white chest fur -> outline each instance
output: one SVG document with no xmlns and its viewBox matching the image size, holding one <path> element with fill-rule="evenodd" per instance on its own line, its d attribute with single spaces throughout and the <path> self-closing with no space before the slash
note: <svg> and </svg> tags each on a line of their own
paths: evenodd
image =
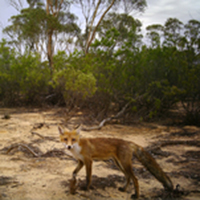
<svg viewBox="0 0 200 200">
<path fill-rule="evenodd" d="M 80 144 L 76 143 L 75 143 L 70 151 L 76 159 L 84 161 L 83 158 L 83 156 L 81 154 L 82 147 L 78 145 Z"/>
</svg>

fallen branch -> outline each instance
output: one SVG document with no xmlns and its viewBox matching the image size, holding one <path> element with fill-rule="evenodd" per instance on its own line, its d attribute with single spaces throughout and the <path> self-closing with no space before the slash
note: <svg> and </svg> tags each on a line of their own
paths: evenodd
<svg viewBox="0 0 200 200">
<path fill-rule="evenodd" d="M 193 146 L 200 147 L 200 141 L 196 140 L 198 141 L 194 140 L 196 141 L 190 140 L 185 141 L 179 140 L 165 140 L 155 143 L 149 147 L 146 148 L 147 151 L 156 151 L 158 148 L 167 146 L 172 145 L 180 145 Z"/>
<path fill-rule="evenodd" d="M 70 155 L 63 150 L 55 149 L 48 151 L 40 156 L 43 157 L 58 157 L 64 155 L 65 155 L 70 159 L 75 160 L 75 158 L 71 155 Z"/>
<path fill-rule="evenodd" d="M 111 120 L 119 118 L 120 116 L 124 114 L 125 111 L 130 104 L 132 102 L 128 102 L 115 116 L 107 118 L 101 121 L 99 125 L 94 127 L 82 127 L 81 130 L 88 131 L 95 130 L 99 130 L 103 127 L 105 123 L 111 121 Z"/>
<path fill-rule="evenodd" d="M 40 134 L 36 132 L 32 131 L 31 133 L 32 135 L 36 135 L 43 139 L 45 139 L 45 137 Z"/>
<path fill-rule="evenodd" d="M 59 157 L 63 155 L 65 155 L 70 159 L 75 160 L 73 156 L 71 155 L 70 155 L 63 150 L 56 149 L 50 150 L 45 153 L 42 153 L 42 151 L 38 150 L 39 153 L 35 152 L 35 150 L 33 150 L 33 148 L 26 144 L 18 143 L 19 144 L 14 144 L 10 146 L 3 149 L 2 149 L 3 151 L 6 150 L 6 154 L 10 153 L 12 150 L 17 148 L 21 147 L 27 150 L 28 152 L 28 153 L 32 154 L 33 157 Z M 21 151 L 23 150 L 19 149 L 17 150 Z"/>
<path fill-rule="evenodd" d="M 165 141 L 161 141 L 160 146 L 161 147 L 167 146 L 170 145 L 182 145 L 193 146 L 200 147 L 200 141 L 196 140 L 188 140 L 184 141 L 180 140 L 167 141 L 163 140 Z"/>
<path fill-rule="evenodd" d="M 36 135 L 43 139 L 43 140 L 47 140 L 51 141 L 60 142 L 58 140 L 52 137 L 47 136 L 43 136 L 40 134 L 34 131 L 31 132 L 32 135 Z"/>
<path fill-rule="evenodd" d="M 20 144 L 15 144 L 10 146 L 8 149 L 6 153 L 7 154 L 12 150 L 19 147 L 23 147 L 24 148 L 35 157 L 39 157 L 40 155 L 33 150 L 32 148 L 25 144 L 19 143 Z"/>
</svg>

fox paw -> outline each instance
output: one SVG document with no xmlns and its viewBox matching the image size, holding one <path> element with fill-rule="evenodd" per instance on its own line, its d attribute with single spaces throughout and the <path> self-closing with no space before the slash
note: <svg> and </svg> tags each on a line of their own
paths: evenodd
<svg viewBox="0 0 200 200">
<path fill-rule="evenodd" d="M 70 189 L 69 187 L 70 194 L 75 194 L 77 188 L 76 183 L 76 179 L 72 179 L 71 181 L 70 179 Z"/>
<path fill-rule="evenodd" d="M 80 185 L 80 189 L 84 191 L 94 190 L 96 188 L 94 186 L 90 186 L 88 187 L 84 185 L 84 186 L 82 185 L 81 187 Z"/>
<path fill-rule="evenodd" d="M 124 187 L 119 187 L 118 190 L 122 192 L 125 192 L 126 191 Z"/>
<path fill-rule="evenodd" d="M 132 194 L 131 197 L 131 199 L 138 199 L 140 197 L 138 195 L 134 194 Z"/>
</svg>

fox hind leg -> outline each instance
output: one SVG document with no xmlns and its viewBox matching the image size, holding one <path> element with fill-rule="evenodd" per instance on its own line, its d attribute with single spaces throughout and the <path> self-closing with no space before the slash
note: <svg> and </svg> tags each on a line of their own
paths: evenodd
<svg viewBox="0 0 200 200">
<path fill-rule="evenodd" d="M 126 182 L 124 186 L 123 187 L 119 187 L 118 190 L 124 192 L 126 191 L 130 183 L 130 177 L 129 176 L 125 174 L 126 180 Z"/>
<path fill-rule="evenodd" d="M 123 167 L 121 163 L 118 159 L 114 159 L 114 161 L 117 166 L 124 174 L 126 179 L 126 183 L 125 183 L 124 187 L 120 187 L 118 188 L 120 192 L 121 191 L 123 192 L 126 191 L 128 186 L 130 182 L 130 177 L 126 172 Z"/>
<path fill-rule="evenodd" d="M 131 198 L 138 198 L 139 196 L 139 188 L 138 181 L 134 174 L 132 167 L 131 159 L 127 164 L 125 158 L 123 163 L 123 159 L 121 162 L 117 160 L 115 160 L 115 161 L 117 165 L 124 174 L 126 178 L 126 183 L 124 187 L 120 187 L 119 190 L 122 191 L 126 191 L 130 183 L 131 178 L 132 179 L 134 186 L 135 190 L 135 194 L 131 196 L 133 197 Z"/>
<path fill-rule="evenodd" d="M 87 160 L 86 162 L 85 160 L 86 170 L 86 190 L 89 190 L 91 183 L 92 168 L 92 160 Z"/>
<path fill-rule="evenodd" d="M 128 165 L 130 166 L 127 166 L 126 171 L 127 169 L 127 172 L 131 178 L 134 184 L 135 192 L 135 194 L 131 196 L 133 197 L 131 198 L 139 198 L 139 188 L 138 181 L 134 174 L 132 167 L 132 165 Z"/>
<path fill-rule="evenodd" d="M 127 171 L 125 167 L 124 169 L 125 164 L 123 165 L 119 160 L 115 158 L 115 160 L 114 158 L 115 163 L 120 170 L 124 173 L 126 180 L 126 182 L 124 186 L 122 187 L 117 188 L 119 189 L 119 191 L 125 192 L 127 189 L 130 183 L 131 177 Z"/>
</svg>

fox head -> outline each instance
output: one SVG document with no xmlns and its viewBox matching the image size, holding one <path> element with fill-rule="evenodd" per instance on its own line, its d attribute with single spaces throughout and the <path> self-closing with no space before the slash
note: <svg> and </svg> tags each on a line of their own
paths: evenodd
<svg viewBox="0 0 200 200">
<path fill-rule="evenodd" d="M 61 142 L 65 145 L 65 147 L 69 150 L 73 149 L 76 144 L 78 144 L 79 140 L 80 129 L 75 130 L 71 131 L 67 130 L 64 130 L 60 127 L 58 127 L 59 132 L 60 134 L 60 138 Z"/>
</svg>

